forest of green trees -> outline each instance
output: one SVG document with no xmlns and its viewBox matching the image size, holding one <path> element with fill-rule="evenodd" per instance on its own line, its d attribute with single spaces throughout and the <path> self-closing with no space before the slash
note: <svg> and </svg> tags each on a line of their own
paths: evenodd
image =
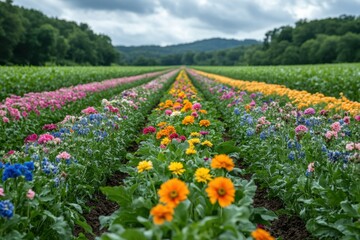
<svg viewBox="0 0 360 240">
<path fill-rule="evenodd" d="M 121 52 L 125 48 L 112 46 L 111 40 L 108 36 L 94 33 L 86 23 L 77 24 L 73 22 L 48 17 L 39 11 L 27 9 L 13 5 L 11 0 L 0 2 L 0 65 L 44 65 L 48 64 L 67 65 L 108 65 L 112 64 L 145 66 L 152 65 L 282 65 L 350 62 L 360 62 L 360 16 L 353 16 L 343 15 L 339 17 L 316 20 L 298 20 L 294 26 L 281 26 L 265 33 L 264 41 L 260 44 L 248 45 L 213 51 L 203 51 L 202 40 L 192 44 L 184 44 L 181 52 L 171 52 L 167 53 L 161 52 L 147 51 L 145 47 L 140 46 L 141 52 L 136 50 L 136 46 L 132 48 L 133 53 Z M 162 49 L 156 46 L 151 49 Z M 212 42 L 204 41 L 204 45 Z M 218 38 L 213 44 L 219 43 Z"/>
<path fill-rule="evenodd" d="M 14 6 L 11 0 L 4 2 L 0 2 L 0 65 L 43 65 L 47 64 L 68 65 L 78 64 L 85 65 L 108 65 L 119 61 L 119 52 L 112 46 L 111 39 L 107 36 L 94 33 L 87 24 L 77 24 L 73 22 L 48 17 L 39 11 L 26 9 L 22 7 Z"/>
</svg>

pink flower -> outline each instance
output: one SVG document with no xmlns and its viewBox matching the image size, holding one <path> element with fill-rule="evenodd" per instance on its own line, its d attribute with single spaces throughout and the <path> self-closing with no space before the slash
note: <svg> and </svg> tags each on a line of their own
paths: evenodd
<svg viewBox="0 0 360 240">
<path fill-rule="evenodd" d="M 320 111 L 320 115 L 326 116 L 328 113 L 328 111 L 323 109 L 323 110 Z"/>
<path fill-rule="evenodd" d="M 340 131 L 342 127 L 341 128 L 341 124 L 338 122 L 336 122 L 332 124 L 331 127 L 333 131 L 338 132 Z"/>
<path fill-rule="evenodd" d="M 0 196 L 5 196 L 4 191 L 4 189 L 2 188 L 0 188 Z"/>
<path fill-rule="evenodd" d="M 55 124 L 45 124 L 42 129 L 45 130 L 49 130 L 49 131 L 57 129 L 57 125 Z"/>
<path fill-rule="evenodd" d="M 355 146 L 353 142 L 346 144 L 346 150 L 350 151 L 354 150 Z"/>
<path fill-rule="evenodd" d="M 199 116 L 197 112 L 192 112 L 191 116 L 192 116 L 196 118 Z"/>
<path fill-rule="evenodd" d="M 25 119 L 28 115 L 29 114 L 25 111 L 24 112 L 23 110 L 22 115 Z"/>
<path fill-rule="evenodd" d="M 207 131 L 200 131 L 199 133 L 204 136 L 210 133 Z"/>
<path fill-rule="evenodd" d="M 34 142 L 37 140 L 38 136 L 37 134 L 32 134 L 28 136 L 27 136 L 24 141 L 25 143 Z"/>
<path fill-rule="evenodd" d="M 256 102 L 253 100 L 252 100 L 249 105 L 252 107 L 255 107 L 256 106 Z"/>
<path fill-rule="evenodd" d="M 298 125 L 295 129 L 296 134 L 299 134 L 304 133 L 308 131 L 308 128 L 304 125 Z"/>
<path fill-rule="evenodd" d="M 266 125 L 265 124 L 269 125 L 270 123 L 267 119 L 266 121 L 266 117 L 262 116 L 264 117 L 260 117 L 257 122 L 262 125 Z"/>
<path fill-rule="evenodd" d="M 14 154 L 15 152 L 15 150 L 11 150 L 6 154 L 9 156 Z"/>
<path fill-rule="evenodd" d="M 2 119 L 4 123 L 8 123 L 9 121 L 10 120 L 6 117 L 3 117 Z"/>
<path fill-rule="evenodd" d="M 360 115 L 358 115 L 353 118 L 357 121 L 360 121 Z"/>
<path fill-rule="evenodd" d="M 165 149 L 166 147 L 166 145 L 162 144 L 160 146 L 161 149 Z"/>
<path fill-rule="evenodd" d="M 310 172 L 314 172 L 314 162 L 311 162 L 308 166 L 308 167 L 307 171 Z"/>
<path fill-rule="evenodd" d="M 169 116 L 172 114 L 172 111 L 168 109 L 166 111 L 165 109 L 165 114 Z"/>
<path fill-rule="evenodd" d="M 197 111 L 201 109 L 201 107 L 202 107 L 200 103 L 195 103 L 194 105 L 193 103 L 192 109 Z"/>
<path fill-rule="evenodd" d="M 346 124 L 350 124 L 350 117 L 349 116 L 345 116 L 347 117 L 343 117 L 345 118 L 343 119 Z"/>
<path fill-rule="evenodd" d="M 65 151 L 61 153 L 56 156 L 56 158 L 61 159 L 70 159 L 71 157 L 71 155 Z"/>
<path fill-rule="evenodd" d="M 118 113 L 119 111 L 119 109 L 110 105 L 107 106 L 110 112 L 114 113 Z"/>
<path fill-rule="evenodd" d="M 27 198 L 31 200 L 33 200 L 35 196 L 35 192 L 31 189 L 29 189 L 26 195 Z"/>
<path fill-rule="evenodd" d="M 360 143 L 355 143 L 355 149 L 360 150 Z"/>
<path fill-rule="evenodd" d="M 57 144 L 61 143 L 62 140 L 59 138 L 54 138 L 53 141 L 56 145 Z"/>
<path fill-rule="evenodd" d="M 312 108 L 307 108 L 304 112 L 305 115 L 313 115 L 317 112 Z"/>
<path fill-rule="evenodd" d="M 325 135 L 326 138 L 330 140 L 331 139 L 334 137 L 336 140 L 338 137 L 338 133 L 335 131 L 327 131 Z"/>
<path fill-rule="evenodd" d="M 93 107 L 89 107 L 87 108 L 82 110 L 81 112 L 88 115 L 90 114 L 94 114 L 98 113 L 96 109 Z"/>
<path fill-rule="evenodd" d="M 48 142 L 54 139 L 54 137 L 52 135 L 48 134 L 43 134 L 39 136 L 38 142 L 39 144 L 43 144 Z"/>
</svg>

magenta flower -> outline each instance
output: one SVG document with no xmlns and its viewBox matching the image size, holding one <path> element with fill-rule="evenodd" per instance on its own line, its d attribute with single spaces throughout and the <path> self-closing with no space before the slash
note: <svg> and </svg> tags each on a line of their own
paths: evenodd
<svg viewBox="0 0 360 240">
<path fill-rule="evenodd" d="M 192 112 L 191 115 L 192 116 L 196 118 L 199 116 L 197 112 Z"/>
<path fill-rule="evenodd" d="M 311 108 L 307 108 L 304 112 L 305 115 L 314 115 L 316 113 L 315 109 Z"/>
<path fill-rule="evenodd" d="M 166 111 L 165 109 L 165 114 L 169 116 L 172 114 L 172 111 L 168 109 Z"/>
<path fill-rule="evenodd" d="M 82 110 L 81 112 L 87 115 L 91 114 L 95 114 L 99 112 L 93 107 L 89 107 L 87 108 Z"/>
<path fill-rule="evenodd" d="M 207 131 L 200 131 L 199 133 L 204 136 L 210 133 Z"/>
<path fill-rule="evenodd" d="M 6 117 L 3 117 L 2 119 L 4 123 L 8 123 L 9 121 L 10 120 Z"/>
<path fill-rule="evenodd" d="M 43 144 L 48 142 L 54 139 L 54 137 L 52 135 L 48 134 L 43 134 L 39 136 L 38 142 L 39 144 Z"/>
<path fill-rule="evenodd" d="M 345 118 L 343 119 L 346 124 L 350 124 L 350 117 L 349 116 L 345 116 L 347 117 L 343 117 Z"/>
<path fill-rule="evenodd" d="M 200 103 L 195 103 L 194 105 L 193 103 L 192 109 L 197 111 L 201 109 L 201 107 L 202 107 Z"/>
<path fill-rule="evenodd" d="M 309 130 L 308 129 L 305 125 L 298 125 L 295 129 L 296 134 L 300 134 L 305 133 Z"/>
<path fill-rule="evenodd" d="M 27 136 L 24 141 L 25 143 L 34 142 L 37 140 L 38 136 L 37 134 L 32 134 L 28 136 Z"/>
<path fill-rule="evenodd" d="M 154 133 L 156 132 L 156 128 L 152 126 L 150 126 L 143 129 L 143 134 Z"/>
<path fill-rule="evenodd" d="M 357 115 L 353 118 L 357 121 L 360 121 L 360 115 Z"/>
<path fill-rule="evenodd" d="M 42 129 L 44 130 L 48 130 L 49 131 L 57 129 L 57 125 L 55 124 L 45 124 Z"/>
</svg>

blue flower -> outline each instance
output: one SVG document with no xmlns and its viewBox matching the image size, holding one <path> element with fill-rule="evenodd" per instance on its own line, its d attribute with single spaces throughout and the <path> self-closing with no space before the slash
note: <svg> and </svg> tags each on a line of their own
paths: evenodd
<svg viewBox="0 0 360 240">
<path fill-rule="evenodd" d="M 25 161 L 24 166 L 26 166 L 29 171 L 33 171 L 35 169 L 34 164 L 34 162 L 26 162 Z"/>
<path fill-rule="evenodd" d="M 293 151 L 291 151 L 288 156 L 289 159 L 293 161 L 295 158 L 295 152 Z"/>
<path fill-rule="evenodd" d="M 264 131 L 260 133 L 260 138 L 261 140 L 265 140 L 267 137 L 267 133 Z"/>
<path fill-rule="evenodd" d="M 0 201 L 0 215 L 1 217 L 10 218 L 13 216 L 14 205 L 9 201 L 11 200 L 3 200 L 5 201 Z"/>
<path fill-rule="evenodd" d="M 253 136 L 255 134 L 255 130 L 251 128 L 248 128 L 246 133 L 248 137 L 249 136 Z"/>
</svg>

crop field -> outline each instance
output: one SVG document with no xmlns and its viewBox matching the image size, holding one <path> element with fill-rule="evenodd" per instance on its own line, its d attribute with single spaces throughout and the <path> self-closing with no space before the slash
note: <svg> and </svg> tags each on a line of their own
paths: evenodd
<svg viewBox="0 0 360 240">
<path fill-rule="evenodd" d="M 101 239 L 105 240 L 130 239 L 227 239 L 260 240 L 283 239 L 360 239 L 360 75 L 359 64 L 270 67 L 59 67 L 0 67 L 1 94 L 0 112 L 0 239 Z"/>
</svg>

